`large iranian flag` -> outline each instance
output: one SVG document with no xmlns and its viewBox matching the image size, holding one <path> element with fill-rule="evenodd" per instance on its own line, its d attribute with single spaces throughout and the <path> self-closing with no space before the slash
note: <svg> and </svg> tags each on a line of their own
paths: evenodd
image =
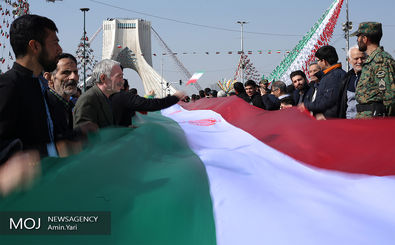
<svg viewBox="0 0 395 245">
<path fill-rule="evenodd" d="M 294 108 L 280 111 L 270 112 L 255 108 L 234 96 L 229 98 L 202 99 L 194 103 L 176 105 L 159 113 L 151 113 L 141 118 L 136 129 L 107 129 L 92 137 L 89 146 L 80 154 L 64 159 L 49 158 L 43 161 L 44 174 L 30 191 L 17 193 L 0 201 L 0 211 L 111 211 L 111 235 L 93 236 L 63 235 L 41 236 L 30 235 L 18 236 L 0 236 L 0 244 L 242 244 L 395 244 L 395 182 L 394 119 L 370 120 L 343 120 L 317 121 Z"/>
</svg>

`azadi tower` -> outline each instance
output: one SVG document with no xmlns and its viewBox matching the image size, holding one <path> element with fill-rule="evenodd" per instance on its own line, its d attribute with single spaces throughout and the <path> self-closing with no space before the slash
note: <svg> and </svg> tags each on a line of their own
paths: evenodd
<svg viewBox="0 0 395 245">
<path fill-rule="evenodd" d="M 166 86 L 167 82 L 153 69 L 152 64 L 151 39 L 151 22 L 139 19 L 108 19 L 103 22 L 103 42 L 102 59 L 112 59 L 118 61 L 125 68 L 130 68 L 136 71 L 139 75 L 142 81 L 146 94 L 153 89 L 158 97 L 162 97 L 175 92 L 176 90 L 170 85 L 167 89 Z"/>
</svg>

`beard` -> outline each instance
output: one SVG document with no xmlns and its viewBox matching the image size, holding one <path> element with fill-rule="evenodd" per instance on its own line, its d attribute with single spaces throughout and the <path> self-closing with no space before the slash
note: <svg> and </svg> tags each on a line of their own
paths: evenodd
<svg viewBox="0 0 395 245">
<path fill-rule="evenodd" d="M 363 41 L 359 41 L 358 44 L 359 51 L 364 52 L 367 50 L 367 46 Z"/>
<path fill-rule="evenodd" d="M 300 90 L 302 90 L 304 86 L 304 84 L 298 84 L 295 88 L 295 89 Z"/>
<path fill-rule="evenodd" d="M 77 81 L 73 80 L 68 80 L 70 81 L 65 82 L 63 90 L 65 95 L 70 96 L 74 95 L 76 93 L 77 89 Z"/>
<path fill-rule="evenodd" d="M 352 68 L 354 68 L 355 72 L 357 72 L 357 73 L 361 71 L 362 71 L 362 65 L 356 65 Z"/>
<path fill-rule="evenodd" d="M 46 46 L 44 46 L 41 53 L 40 54 L 38 58 L 38 61 L 42 66 L 45 72 L 51 72 L 53 71 L 57 68 L 58 58 L 57 56 L 55 59 L 51 60 L 48 58 L 49 56 L 47 51 L 45 47 Z"/>
</svg>

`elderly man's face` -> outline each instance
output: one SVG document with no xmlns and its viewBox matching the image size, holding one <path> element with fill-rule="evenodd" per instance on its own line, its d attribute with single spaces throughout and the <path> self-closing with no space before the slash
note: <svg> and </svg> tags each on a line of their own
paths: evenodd
<svg viewBox="0 0 395 245">
<path fill-rule="evenodd" d="M 52 75 L 51 82 L 54 90 L 61 96 L 68 100 L 69 98 L 77 92 L 77 86 L 79 78 L 78 72 L 77 65 L 72 59 L 67 58 L 63 58 L 58 61 L 56 73 Z"/>
<path fill-rule="evenodd" d="M 318 79 L 314 74 L 321 70 L 320 66 L 318 64 L 314 64 L 309 66 L 309 71 L 310 81 L 313 82 L 318 82 Z"/>
<path fill-rule="evenodd" d="M 350 54 L 349 61 L 353 68 L 356 73 L 362 70 L 362 65 L 364 62 L 366 58 L 366 57 L 365 53 L 361 51 L 357 48 L 352 48 Z"/>
<path fill-rule="evenodd" d="M 116 93 L 121 91 L 120 90 L 122 89 L 124 82 L 123 77 L 123 73 L 121 67 L 118 65 L 114 65 L 112 68 L 111 73 L 109 79 L 106 75 L 104 82 L 106 86 L 106 91 L 110 94 Z"/>
<path fill-rule="evenodd" d="M 279 97 L 281 93 L 280 88 L 276 87 L 272 87 L 271 91 L 271 95 L 272 94 L 276 97 L 278 98 Z"/>
</svg>

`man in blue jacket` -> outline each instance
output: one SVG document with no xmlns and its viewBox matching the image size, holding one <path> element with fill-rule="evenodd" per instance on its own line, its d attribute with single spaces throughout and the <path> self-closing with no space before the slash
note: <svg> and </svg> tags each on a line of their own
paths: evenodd
<svg viewBox="0 0 395 245">
<path fill-rule="evenodd" d="M 315 54 L 318 64 L 321 68 L 323 70 L 318 72 L 314 75 L 320 79 L 320 83 L 317 91 L 317 95 L 315 101 L 304 101 L 304 105 L 308 110 L 313 112 L 314 115 L 321 114 L 326 118 L 333 118 L 337 117 L 337 104 L 341 83 L 345 76 L 346 72 L 342 68 L 340 63 L 338 63 L 338 56 L 335 48 L 331 46 L 322 46 Z"/>
</svg>

